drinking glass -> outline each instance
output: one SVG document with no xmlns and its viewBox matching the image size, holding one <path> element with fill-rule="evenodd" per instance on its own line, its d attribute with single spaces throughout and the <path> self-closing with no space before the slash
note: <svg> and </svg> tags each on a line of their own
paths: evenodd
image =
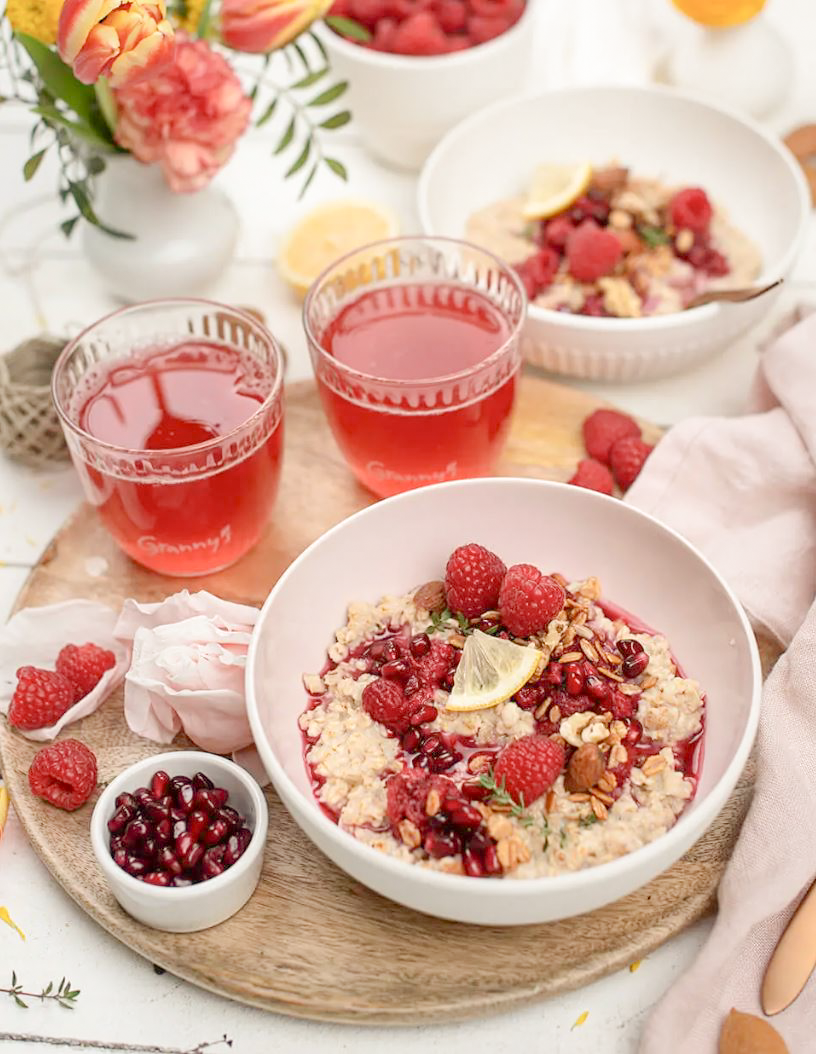
<svg viewBox="0 0 816 1054">
<path fill-rule="evenodd" d="M 374 243 L 341 257 L 316 280 L 304 303 L 304 325 L 320 397 L 335 439 L 355 476 L 377 496 L 386 496 L 431 483 L 489 474 L 497 461 L 508 432 L 521 358 L 520 335 L 526 311 L 526 296 L 517 275 L 493 254 L 466 242 L 445 238 L 405 237 Z M 386 312 L 390 303 L 396 318 L 407 302 L 443 306 L 453 314 L 484 312 L 485 301 L 500 323 L 485 357 L 463 369 L 450 368 L 445 340 L 379 349 L 381 355 L 394 350 L 393 369 L 369 372 L 339 360 L 327 347 L 334 322 L 362 297 Z M 399 377 L 396 362 L 406 363 L 409 377 Z"/>
<path fill-rule="evenodd" d="M 178 299 L 148 302 L 121 309 L 87 328 L 64 349 L 53 372 L 53 395 L 74 465 L 78 471 L 88 501 L 95 506 L 112 537 L 131 558 L 154 571 L 177 576 L 203 575 L 231 565 L 256 544 L 269 518 L 279 482 L 283 441 L 282 356 L 275 338 L 252 317 L 236 309 L 207 301 Z M 89 429 L 90 407 L 95 397 L 112 422 L 134 423 L 153 430 L 137 442 L 103 440 Z M 216 423 L 227 418 L 222 402 L 235 392 L 242 401 L 233 415 L 248 411 L 245 419 L 235 418 L 222 434 Z M 168 391 L 178 393 L 180 384 L 187 415 L 175 416 Z M 146 410 L 126 401 L 134 391 L 144 393 Z"/>
</svg>

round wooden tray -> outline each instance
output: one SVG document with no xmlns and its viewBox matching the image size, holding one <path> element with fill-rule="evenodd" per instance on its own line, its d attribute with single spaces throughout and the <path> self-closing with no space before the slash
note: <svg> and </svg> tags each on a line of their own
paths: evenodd
<svg viewBox="0 0 816 1054">
<path fill-rule="evenodd" d="M 246 908 L 220 926 L 193 935 L 174 935 L 148 929 L 121 912 L 91 855 L 88 834 L 92 802 L 74 814 L 61 813 L 29 794 L 26 773 L 37 746 L 0 724 L 2 768 L 14 805 L 33 846 L 59 883 L 92 918 L 134 951 L 188 981 L 246 1003 L 300 1017 L 360 1023 L 410 1023 L 459 1019 L 581 986 L 643 956 L 712 908 L 716 888 L 748 805 L 752 783 L 749 772 L 706 836 L 674 867 L 640 891 L 599 911 L 566 921 L 522 928 L 482 928 L 441 921 L 409 911 L 369 891 L 333 866 L 302 833 L 269 788 L 270 830 L 261 884 Z M 261 544 L 233 569 L 194 581 L 163 578 L 140 568 L 118 551 L 90 508 L 85 507 L 60 531 L 21 592 L 17 607 L 41 605 L 84 596 L 118 606 L 126 596 L 155 601 L 183 587 L 204 588 L 232 600 L 259 604 L 283 569 L 313 539 L 342 518 L 371 502 L 371 496 L 353 482 L 327 430 L 312 384 L 292 385 L 287 398 L 287 452 L 281 492 L 273 523 Z M 582 453 L 580 422 L 597 404 L 588 396 L 527 376 L 501 474 L 567 479 Z M 165 749 L 134 736 L 125 725 L 119 691 L 95 715 L 71 727 L 70 734 L 86 742 L 98 756 L 100 785 L 110 781 L 124 766 Z M 107 560 L 107 574 L 93 578 L 86 564 L 91 557 Z"/>
</svg>

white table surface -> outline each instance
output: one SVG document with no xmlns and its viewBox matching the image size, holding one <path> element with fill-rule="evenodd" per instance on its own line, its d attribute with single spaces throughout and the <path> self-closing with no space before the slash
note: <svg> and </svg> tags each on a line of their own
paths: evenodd
<svg viewBox="0 0 816 1054">
<path fill-rule="evenodd" d="M 454 1052 L 527 1050 L 552 1054 L 629 1054 L 636 1050 L 642 1022 L 656 1000 L 693 959 L 711 925 L 705 920 L 666 944 L 632 972 L 628 969 L 574 993 L 473 1023 L 393 1029 L 338 1026 L 299 1021 L 243 1007 L 162 974 L 93 924 L 62 891 L 31 850 L 12 811 L 0 850 L 0 899 L 29 938 L 24 942 L 10 929 L 0 924 L 0 986 L 7 985 L 13 968 L 26 986 L 36 989 L 66 973 L 82 993 L 74 1012 L 35 1003 L 25 1012 L 0 995 L 0 1040 L 4 1048 L 34 1054 L 70 1038 L 112 1044 L 142 1044 L 186 1050 L 228 1034 L 236 1052 L 347 1051 Z M 85 261 L 76 238 L 66 243 L 54 228 L 58 213 L 45 169 L 27 186 L 19 176 L 26 153 L 26 117 L 5 105 L 0 112 L 0 291 L 4 348 L 41 330 L 67 334 L 114 307 Z M 305 204 L 296 203 L 294 186 L 279 181 L 268 138 L 254 132 L 219 180 L 239 207 L 244 223 L 237 257 L 212 293 L 217 299 L 259 307 L 290 352 L 289 380 L 308 377 L 309 367 L 296 304 L 274 270 L 275 246 L 300 212 L 323 199 L 343 195 L 347 190 L 326 173 L 317 179 Z M 642 56 L 620 33 L 658 0 L 602 0 L 582 0 L 538 0 L 536 86 L 590 81 L 635 81 L 643 78 Z M 35 474 L 0 458 L 0 618 L 4 618 L 46 543 L 79 500 L 79 487 L 70 469 Z M 671 423 L 693 413 L 736 413 L 742 406 L 755 365 L 759 332 L 689 373 L 656 383 L 620 386 L 582 386 L 660 423 Z M 816 23 L 811 0 L 772 0 L 766 15 L 789 40 L 797 67 L 796 87 L 782 109 L 767 120 L 779 133 L 816 116 L 816 63 Z M 384 169 L 363 154 L 351 129 L 332 140 L 352 175 L 348 193 L 387 203 L 401 216 L 406 232 L 416 227 L 413 177 Z M 816 223 L 811 224 L 808 243 L 775 319 L 800 299 L 813 300 L 816 287 Z M 672 34 L 683 29 L 666 10 L 658 25 Z M 15 1032 L 51 1038 L 48 1045 L 12 1037 Z"/>
</svg>

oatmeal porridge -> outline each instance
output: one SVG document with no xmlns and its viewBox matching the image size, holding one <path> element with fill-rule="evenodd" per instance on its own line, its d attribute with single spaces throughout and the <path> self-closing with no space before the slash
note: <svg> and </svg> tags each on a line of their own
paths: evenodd
<svg viewBox="0 0 816 1054">
<path fill-rule="evenodd" d="M 743 287 L 752 284 L 761 271 L 761 255 L 749 238 L 730 222 L 724 209 L 710 200 L 702 188 L 671 186 L 659 180 L 632 175 L 627 168 L 613 166 L 592 170 L 585 190 L 560 211 L 531 219 L 530 197 L 521 195 L 491 204 L 472 214 L 467 223 L 466 238 L 492 251 L 514 266 L 526 287 L 531 304 L 573 314 L 632 318 L 682 311 L 694 297 L 707 290 Z"/>
<path fill-rule="evenodd" d="M 703 728 L 704 694 L 678 667 L 667 640 L 601 599 L 601 585 L 595 577 L 571 582 L 526 564 L 506 568 L 498 557 L 474 543 L 457 549 L 448 562 L 444 581 L 431 582 L 408 594 L 350 603 L 346 624 L 338 629 L 321 672 L 304 675 L 309 704 L 299 719 L 316 800 L 340 827 L 370 847 L 420 867 L 476 877 L 534 878 L 573 871 L 610 861 L 655 840 L 669 829 L 694 795 Z"/>
</svg>

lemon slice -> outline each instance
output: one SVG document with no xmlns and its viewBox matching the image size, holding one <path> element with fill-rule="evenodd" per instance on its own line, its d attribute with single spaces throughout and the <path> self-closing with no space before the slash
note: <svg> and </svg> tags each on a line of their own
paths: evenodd
<svg viewBox="0 0 816 1054">
<path fill-rule="evenodd" d="M 532 646 L 521 646 L 508 640 L 491 636 L 475 629 L 466 640 L 460 662 L 455 673 L 453 687 L 447 702 L 447 710 L 459 712 L 474 711 L 493 707 L 511 698 L 532 676 L 537 668 L 540 652 Z"/>
<path fill-rule="evenodd" d="M 714 28 L 729 28 L 749 21 L 761 11 L 765 4 L 765 0 L 673 0 L 674 5 L 688 17 L 702 25 Z"/>
<path fill-rule="evenodd" d="M 551 164 L 539 166 L 534 173 L 527 200 L 522 209 L 524 218 L 528 220 L 539 220 L 555 215 L 568 207 L 586 191 L 592 178 L 592 167 L 588 162 L 578 164 L 562 165 Z"/>
<path fill-rule="evenodd" d="M 281 275 L 300 295 L 304 295 L 319 274 L 339 257 L 371 242 L 395 236 L 399 230 L 398 219 L 384 207 L 360 201 L 338 200 L 317 207 L 304 216 L 288 234 L 279 252 L 278 264 Z"/>
</svg>

